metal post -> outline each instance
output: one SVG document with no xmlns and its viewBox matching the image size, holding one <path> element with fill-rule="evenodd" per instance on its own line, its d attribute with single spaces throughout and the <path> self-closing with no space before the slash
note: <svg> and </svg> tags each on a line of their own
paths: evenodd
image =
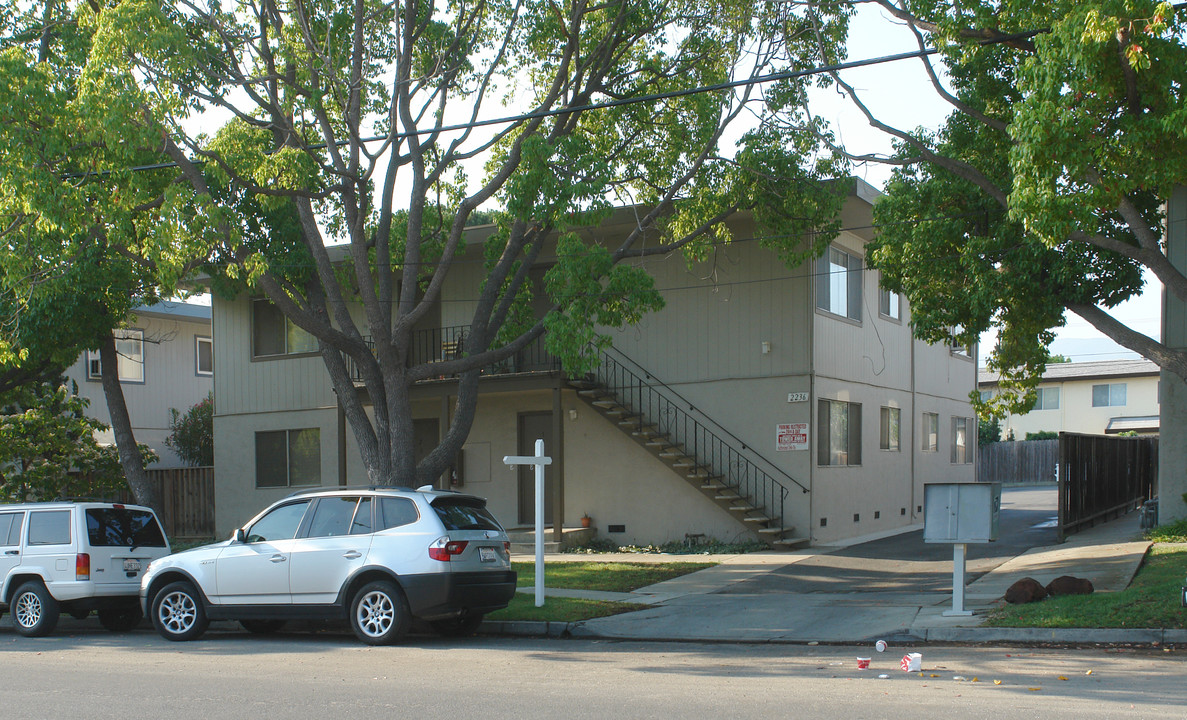
<svg viewBox="0 0 1187 720">
<path fill-rule="evenodd" d="M 510 466 L 523 465 L 535 465 L 535 606 L 541 608 L 544 604 L 544 495 L 545 485 L 544 481 L 545 473 L 544 467 L 552 463 L 552 458 L 544 456 L 544 439 L 537 439 L 535 445 L 535 456 L 507 456 L 503 458 L 504 463 Z"/>
<path fill-rule="evenodd" d="M 966 555 L 967 543 L 955 543 L 953 547 L 953 581 L 952 610 L 943 612 L 943 616 L 972 616 L 972 611 L 964 610 Z"/>
</svg>

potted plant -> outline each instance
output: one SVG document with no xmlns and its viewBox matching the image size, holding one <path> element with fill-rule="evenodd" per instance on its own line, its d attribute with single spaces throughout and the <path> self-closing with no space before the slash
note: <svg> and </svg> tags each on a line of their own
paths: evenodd
<svg viewBox="0 0 1187 720">
<path fill-rule="evenodd" d="M 580 520 L 582 528 L 590 528 L 592 523 L 591 517 L 587 513 L 582 516 Z"/>
</svg>

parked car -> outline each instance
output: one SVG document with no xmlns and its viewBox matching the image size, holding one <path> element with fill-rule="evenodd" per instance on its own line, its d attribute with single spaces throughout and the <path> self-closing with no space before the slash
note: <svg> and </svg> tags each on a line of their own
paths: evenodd
<svg viewBox="0 0 1187 720">
<path fill-rule="evenodd" d="M 268 507 L 223 542 L 179 553 L 153 562 L 141 581 L 141 603 L 159 633 L 168 640 L 183 641 L 200 637 L 212 619 L 236 620 L 252 633 L 276 632 L 287 620 L 346 619 L 361 642 L 374 645 L 394 643 L 407 632 L 413 618 L 429 621 L 438 632 L 464 635 L 476 629 L 485 613 L 505 607 L 515 592 L 516 574 L 510 567 L 510 543 L 503 528 L 487 509 L 484 498 L 423 487 L 419 489 L 389 488 L 314 490 L 296 493 Z"/>
<path fill-rule="evenodd" d="M 141 576 L 152 560 L 168 555 L 171 549 L 155 513 L 149 507 L 97 502 L 49 502 L 0 506 L 0 613 L 11 611 L 17 633 L 31 637 L 49 635 L 55 628 L 63 611 L 82 619 L 95 610 L 103 627 L 116 632 L 132 630 L 143 617 L 138 598 Z"/>
</svg>

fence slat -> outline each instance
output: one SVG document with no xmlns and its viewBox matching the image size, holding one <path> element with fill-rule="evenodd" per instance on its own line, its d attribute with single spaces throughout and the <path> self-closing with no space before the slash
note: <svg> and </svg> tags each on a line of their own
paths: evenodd
<svg viewBox="0 0 1187 720">
<path fill-rule="evenodd" d="M 1057 439 L 1043 440 L 996 442 L 978 449 L 978 479 L 982 482 L 996 482 L 1006 484 L 1056 482 L 1055 471 L 1059 461 Z"/>
<path fill-rule="evenodd" d="M 209 538 L 214 536 L 214 467 L 200 467 L 147 469 L 148 480 L 155 484 L 162 503 L 161 520 L 170 541 Z M 123 491 L 121 500 L 125 502 L 135 502 L 130 491 Z"/>
</svg>

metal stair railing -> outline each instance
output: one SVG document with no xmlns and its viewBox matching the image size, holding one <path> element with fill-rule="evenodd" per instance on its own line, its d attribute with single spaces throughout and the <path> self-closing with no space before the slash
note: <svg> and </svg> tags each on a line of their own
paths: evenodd
<svg viewBox="0 0 1187 720">
<path fill-rule="evenodd" d="M 600 364 L 593 374 L 596 381 L 605 390 L 612 393 L 627 410 L 634 414 L 635 429 L 642 434 L 652 427 L 657 435 L 665 438 L 697 464 L 690 471 L 700 470 L 706 478 L 720 478 L 719 482 L 743 498 L 753 499 L 756 510 L 764 511 L 784 528 L 784 505 L 789 493 L 788 485 L 795 484 L 806 494 L 807 488 L 764 458 L 681 395 L 618 350 L 608 347 L 599 353 Z"/>
</svg>

